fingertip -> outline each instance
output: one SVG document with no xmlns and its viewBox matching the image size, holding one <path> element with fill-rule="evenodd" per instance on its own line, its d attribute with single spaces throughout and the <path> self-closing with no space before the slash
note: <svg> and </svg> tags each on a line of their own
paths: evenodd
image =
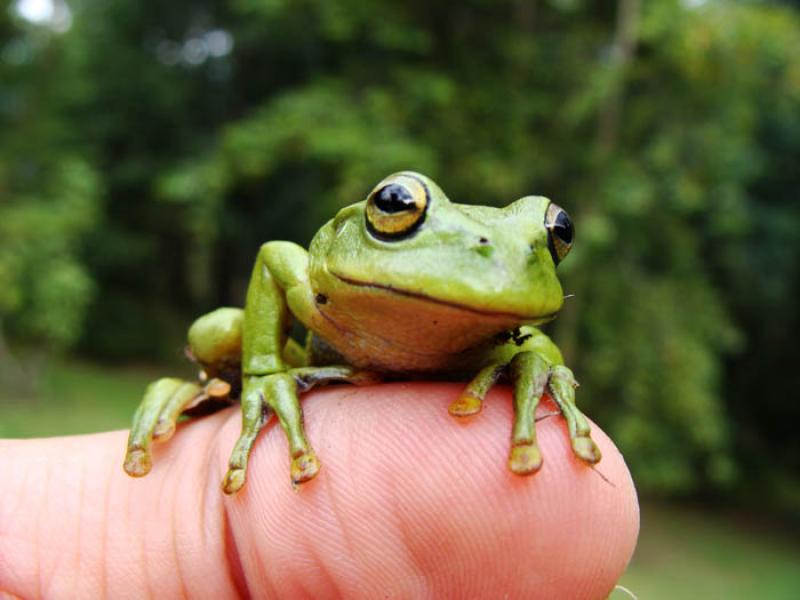
<svg viewBox="0 0 800 600">
<path fill-rule="evenodd" d="M 514 475 L 507 468 L 511 422 L 510 393 L 501 387 L 488 397 L 482 414 L 465 422 L 449 417 L 447 407 L 462 391 L 456 384 L 388 384 L 362 389 L 335 387 L 307 396 L 304 402 L 309 436 L 323 466 L 318 476 L 294 492 L 289 482 L 289 456 L 281 430 L 273 426 L 256 445 L 251 459 L 247 487 L 226 503 L 246 579 L 252 584 L 275 587 L 285 593 L 321 593 L 333 589 L 344 595 L 385 594 L 388 588 L 398 595 L 496 595 L 500 590 L 512 597 L 541 598 L 598 598 L 608 594 L 631 557 L 638 532 L 638 504 L 629 472 L 612 442 L 595 426 L 592 434 L 604 459 L 591 468 L 575 456 L 561 418 L 544 419 L 537 426 L 543 465 L 537 474 L 525 477 Z M 231 421 L 223 438 L 232 444 L 239 426 Z"/>
<path fill-rule="evenodd" d="M 125 432 L 4 444 L 0 469 L 17 503 L 0 505 L 0 558 L 12 558 L 0 574 L 0 586 L 27 595 L 45 571 L 53 584 L 85 596 L 142 593 L 156 589 L 163 595 L 202 593 L 221 596 L 243 587 L 293 596 L 417 597 L 496 596 L 535 598 L 598 598 L 607 596 L 630 558 L 638 531 L 638 508 L 632 481 L 618 450 L 596 426 L 592 433 L 604 459 L 591 468 L 575 456 L 561 418 L 540 419 L 537 428 L 542 465 L 537 474 L 521 478 L 508 470 L 511 404 L 509 391 L 501 387 L 487 398 L 481 414 L 466 420 L 451 418 L 446 408 L 462 392 L 459 385 L 408 383 L 362 388 L 334 387 L 303 397 L 309 437 L 323 466 L 315 478 L 293 489 L 285 435 L 273 422 L 254 446 L 246 484 L 234 496 L 224 496 L 220 487 L 242 419 L 234 409 L 183 425 L 169 443 L 153 445 L 153 468 L 146 478 L 131 479 L 118 467 L 125 452 Z M 243 473 L 234 475 L 235 484 L 244 483 Z"/>
</svg>

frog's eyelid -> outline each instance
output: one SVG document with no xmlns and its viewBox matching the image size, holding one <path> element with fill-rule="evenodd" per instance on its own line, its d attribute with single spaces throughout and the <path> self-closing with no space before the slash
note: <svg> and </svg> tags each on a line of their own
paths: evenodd
<svg viewBox="0 0 800 600">
<path fill-rule="evenodd" d="M 418 182 L 421 186 L 425 193 L 425 206 L 424 210 L 426 211 L 431 201 L 431 195 L 428 187 L 424 180 L 414 173 L 408 172 L 403 172 L 402 175 L 409 178 L 413 179 Z"/>
</svg>

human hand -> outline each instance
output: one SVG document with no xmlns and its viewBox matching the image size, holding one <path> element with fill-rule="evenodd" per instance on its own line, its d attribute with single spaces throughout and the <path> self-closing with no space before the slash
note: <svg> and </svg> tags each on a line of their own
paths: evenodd
<svg viewBox="0 0 800 600">
<path fill-rule="evenodd" d="M 454 384 L 402 383 L 362 388 L 335 386 L 308 394 L 303 401 L 309 436 L 323 466 L 318 478 L 293 491 L 289 481 L 286 441 L 279 427 L 271 423 L 254 447 L 246 487 L 235 497 L 226 497 L 219 486 L 241 422 L 237 410 L 231 409 L 183 424 L 169 443 L 155 446 L 153 471 L 144 479 L 132 480 L 122 470 L 126 431 L 53 439 L 0 441 L 0 590 L 22 597 L 137 598 L 148 596 L 172 597 L 455 598 L 606 598 L 621 575 L 633 551 L 638 533 L 638 506 L 632 481 L 620 453 L 595 425 L 592 433 L 604 456 L 594 471 L 573 456 L 561 417 L 545 418 L 536 425 L 545 465 L 532 477 L 513 476 L 505 467 L 511 421 L 510 391 L 500 386 L 489 395 L 481 414 L 464 423 L 451 418 L 446 408 L 463 387 Z"/>
</svg>

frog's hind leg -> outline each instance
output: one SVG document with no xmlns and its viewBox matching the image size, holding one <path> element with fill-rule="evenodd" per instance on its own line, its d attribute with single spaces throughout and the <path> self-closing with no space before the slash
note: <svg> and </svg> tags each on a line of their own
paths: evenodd
<svg viewBox="0 0 800 600">
<path fill-rule="evenodd" d="M 213 378 L 205 382 L 199 393 L 194 395 L 175 393 L 165 405 L 160 414 L 153 433 L 153 440 L 161 442 L 169 440 L 175 432 L 178 420 L 181 415 L 194 416 L 210 414 L 230 405 L 235 401 L 231 398 L 232 387 L 229 382 L 217 378 Z M 198 384 L 185 384 L 194 386 Z"/>
<path fill-rule="evenodd" d="M 201 376 L 199 382 L 189 382 L 175 378 L 162 378 L 149 385 L 135 414 L 128 441 L 124 470 L 131 476 L 138 477 L 146 475 L 152 468 L 151 446 L 153 441 L 166 441 L 173 435 L 178 420 L 182 414 L 192 415 L 207 414 L 231 404 L 238 396 L 241 377 L 240 359 L 242 310 L 235 308 L 221 308 L 197 319 L 189 330 L 187 355 L 202 367 Z"/>
<path fill-rule="evenodd" d="M 170 420 L 171 415 L 175 414 L 175 419 L 186 406 L 190 405 L 203 395 L 203 389 L 200 385 L 173 378 L 162 378 L 153 383 L 147 388 L 144 398 L 135 414 L 128 441 L 124 469 L 130 476 L 139 477 L 146 475 L 152 468 L 151 447 L 154 436 L 165 438 L 169 436 L 174 428 L 174 419 Z"/>
</svg>

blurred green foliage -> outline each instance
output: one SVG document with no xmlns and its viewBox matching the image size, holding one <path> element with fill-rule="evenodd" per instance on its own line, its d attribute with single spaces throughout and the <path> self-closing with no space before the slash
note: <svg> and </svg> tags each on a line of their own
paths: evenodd
<svg viewBox="0 0 800 600">
<path fill-rule="evenodd" d="M 15 344 L 43 344 L 58 348 L 74 342 L 84 354 L 125 361 L 175 356 L 182 330 L 194 315 L 221 304 L 240 304 L 257 246 L 270 238 L 305 242 L 338 207 L 360 200 L 377 181 L 396 169 L 417 169 L 435 178 L 455 202 L 503 205 L 527 193 L 547 194 L 572 213 L 578 236 L 576 248 L 561 268 L 566 291 L 575 294 L 551 330 L 582 382 L 580 402 L 620 445 L 643 491 L 770 497 L 782 508 L 800 512 L 800 459 L 797 351 L 800 238 L 800 8 L 796 3 L 678 0 L 595 2 L 563 0 L 429 2 L 281 0 L 184 1 L 70 0 L 68 20 L 33 23 L 21 16 L 21 1 L 0 16 L 0 322 Z"/>
<path fill-rule="evenodd" d="M 80 241 L 97 223 L 97 205 L 101 183 L 92 164 L 68 138 L 70 126 L 63 107 L 72 92 L 72 65 L 53 44 L 47 32 L 31 30 L 20 36 L 7 13 L 0 16 L 0 39 L 4 40 L 0 64 L 0 119 L 2 126 L 0 141 L 0 332 L 6 329 L 13 335 L 60 349 L 73 343 L 81 336 L 83 318 L 94 289 L 94 280 L 80 253 Z"/>
<path fill-rule="evenodd" d="M 640 598 L 652 600 L 700 599 L 749 600 L 792 600 L 800 587 L 800 574 L 796 567 L 800 558 L 800 546 L 795 532 L 779 527 L 763 516 L 741 514 L 734 511 L 702 509 L 698 507 L 644 503 L 641 514 L 641 535 L 632 561 L 619 583 Z M 609 596 L 609 600 L 630 600 L 630 595 L 619 590 Z"/>
</svg>

